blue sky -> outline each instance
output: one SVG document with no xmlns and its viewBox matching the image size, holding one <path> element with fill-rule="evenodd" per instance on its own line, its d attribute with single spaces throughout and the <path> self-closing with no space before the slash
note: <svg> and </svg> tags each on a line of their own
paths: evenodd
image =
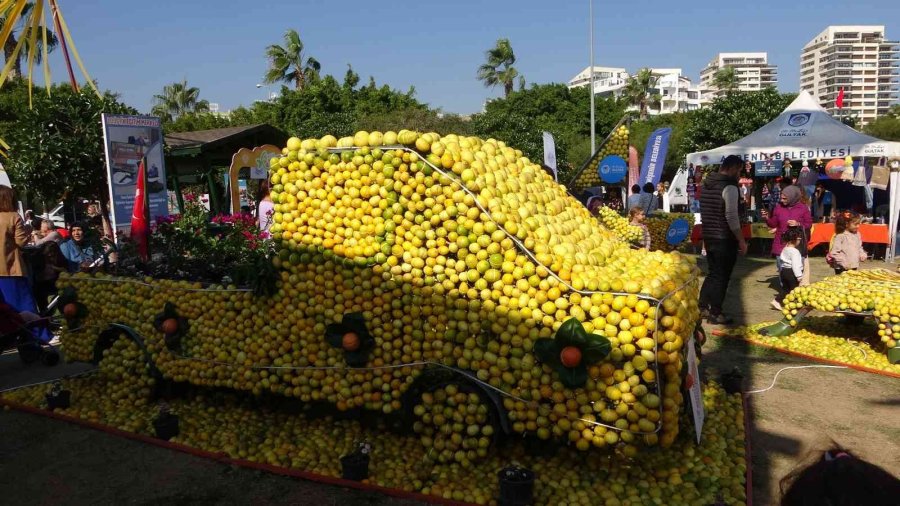
<svg viewBox="0 0 900 506">
<path fill-rule="evenodd" d="M 565 82 L 588 64 L 588 1 L 488 0 L 455 0 L 451 2 L 366 2 L 346 0 L 340 2 L 199 0 L 160 0 L 145 2 L 59 0 L 61 7 L 88 71 L 105 88 L 120 92 L 124 101 L 144 112 L 149 111 L 152 96 L 168 83 L 184 79 L 201 90 L 201 97 L 220 104 L 223 111 L 265 97 L 265 90 L 256 89 L 267 66 L 263 51 L 268 44 L 279 43 L 286 28 L 298 29 L 308 52 L 322 63 L 324 72 L 342 77 L 349 62 L 366 83 L 369 77 L 403 90 L 414 84 L 419 99 L 449 112 L 468 113 L 480 111 L 483 101 L 503 92 L 484 88 L 475 78 L 476 69 L 497 38 L 509 37 L 518 58 L 517 67 L 530 83 Z M 893 0 L 842 1 L 830 0 L 757 0 L 750 2 L 695 0 L 680 2 L 652 0 L 613 2 L 595 0 L 595 64 L 624 67 L 631 71 L 643 66 L 680 67 L 696 82 L 701 68 L 719 51 L 767 51 L 771 62 L 779 66 L 779 87 L 786 92 L 798 89 L 799 55 L 803 45 L 830 24 L 885 24 L 889 38 L 900 39 L 900 2 Z M 51 55 L 54 81 L 66 79 L 60 51 Z"/>
</svg>

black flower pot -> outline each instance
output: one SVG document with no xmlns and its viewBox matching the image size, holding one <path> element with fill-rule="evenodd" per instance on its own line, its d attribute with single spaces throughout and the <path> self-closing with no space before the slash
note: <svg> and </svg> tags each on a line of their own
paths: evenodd
<svg viewBox="0 0 900 506">
<path fill-rule="evenodd" d="M 158 416 L 153 422 L 156 438 L 168 441 L 179 434 L 179 420 L 177 416 L 178 415 L 168 414 Z"/>
<path fill-rule="evenodd" d="M 731 394 L 743 392 L 743 385 L 744 377 L 739 371 L 734 371 L 729 373 L 722 375 L 720 379 L 722 386 L 726 393 Z"/>
<path fill-rule="evenodd" d="M 535 477 L 533 472 L 527 469 L 516 467 L 506 467 L 498 473 L 499 485 L 500 490 L 498 504 L 501 506 L 529 506 L 533 504 L 534 500 L 534 485 Z"/>
<path fill-rule="evenodd" d="M 355 481 L 361 481 L 368 478 L 369 474 L 369 454 L 354 453 L 340 458 L 343 479 Z"/>
<path fill-rule="evenodd" d="M 51 411 L 57 409 L 65 409 L 70 406 L 71 396 L 71 391 L 67 390 L 62 390 L 54 394 L 47 394 L 45 396 L 48 407 Z"/>
</svg>

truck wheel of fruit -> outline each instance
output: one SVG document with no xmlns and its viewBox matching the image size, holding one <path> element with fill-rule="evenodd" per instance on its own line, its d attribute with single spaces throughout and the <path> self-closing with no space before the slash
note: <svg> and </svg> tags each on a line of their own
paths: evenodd
<svg viewBox="0 0 900 506">
<path fill-rule="evenodd" d="M 261 239 L 251 223 L 233 217 L 217 222 L 211 236 L 197 209 L 158 226 L 151 240 L 158 260 L 132 266 L 130 276 L 76 274 L 61 281 L 85 308 L 78 323 L 65 331 L 62 340 L 68 358 L 84 360 L 100 357 L 110 341 L 96 338 L 111 329 L 131 328 L 149 355 L 148 361 L 167 381 L 292 397 L 304 402 L 325 401 L 342 410 L 361 408 L 387 413 L 407 412 L 425 416 L 440 397 L 480 400 L 486 413 L 463 433 L 480 449 L 494 429 L 574 442 L 579 449 L 611 446 L 633 455 L 642 446 L 671 446 L 679 430 L 685 345 L 698 323 L 696 266 L 680 254 L 634 250 L 604 227 L 535 164 L 514 149 L 494 140 L 401 131 L 290 141 L 280 157 L 272 159 L 270 175 L 275 209 L 271 240 Z M 428 378 L 440 371 L 454 371 L 456 381 L 423 390 Z M 426 441 L 435 430 L 424 423 L 416 429 Z M 211 284 L 185 278 L 196 272 L 206 273 Z"/>
<path fill-rule="evenodd" d="M 780 338 L 787 337 L 803 326 L 808 314 L 814 310 L 842 315 L 846 323 L 857 326 L 860 331 L 873 331 L 862 323 L 867 319 L 874 320 L 877 326 L 877 336 L 872 336 L 872 348 L 885 355 L 890 364 L 900 363 L 900 283 L 900 274 L 884 269 L 848 271 L 805 287 L 798 287 L 787 295 L 782 305 L 785 318 L 776 324 L 756 329 L 756 333 L 763 337 Z"/>
</svg>

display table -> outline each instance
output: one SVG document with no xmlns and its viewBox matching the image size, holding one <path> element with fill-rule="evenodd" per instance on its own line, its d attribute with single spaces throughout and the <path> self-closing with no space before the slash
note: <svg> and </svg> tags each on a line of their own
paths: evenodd
<svg viewBox="0 0 900 506">
<path fill-rule="evenodd" d="M 863 243 L 889 244 L 890 240 L 887 224 L 861 224 L 859 230 L 859 234 Z M 835 225 L 832 223 L 814 223 L 812 227 L 808 248 L 811 249 L 821 244 L 829 244 L 835 233 Z"/>
</svg>

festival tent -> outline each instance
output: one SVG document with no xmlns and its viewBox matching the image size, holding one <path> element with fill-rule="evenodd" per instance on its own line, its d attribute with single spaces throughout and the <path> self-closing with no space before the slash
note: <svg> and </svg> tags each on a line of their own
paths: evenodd
<svg viewBox="0 0 900 506">
<path fill-rule="evenodd" d="M 900 142 L 887 142 L 859 132 L 834 119 L 807 91 L 801 91 L 797 98 L 775 119 L 747 136 L 725 146 L 687 155 L 687 163 L 696 165 L 719 164 L 726 156 L 736 155 L 750 161 L 764 160 L 766 156 L 772 156 L 774 160 L 808 160 L 853 157 L 900 157 Z"/>
<path fill-rule="evenodd" d="M 891 165 L 896 165 L 900 157 L 900 142 L 887 142 L 859 132 L 834 119 L 807 91 L 801 91 L 797 98 L 778 117 L 749 135 L 730 144 L 711 150 L 687 154 L 687 163 L 696 165 L 719 164 L 726 156 L 735 155 L 750 161 L 765 160 L 768 156 L 775 160 L 808 160 L 853 157 L 871 157 L 887 159 Z M 891 244 L 887 256 L 888 261 L 892 260 L 897 247 L 896 232 L 900 216 L 900 175 L 893 166 L 889 186 Z"/>
</svg>

